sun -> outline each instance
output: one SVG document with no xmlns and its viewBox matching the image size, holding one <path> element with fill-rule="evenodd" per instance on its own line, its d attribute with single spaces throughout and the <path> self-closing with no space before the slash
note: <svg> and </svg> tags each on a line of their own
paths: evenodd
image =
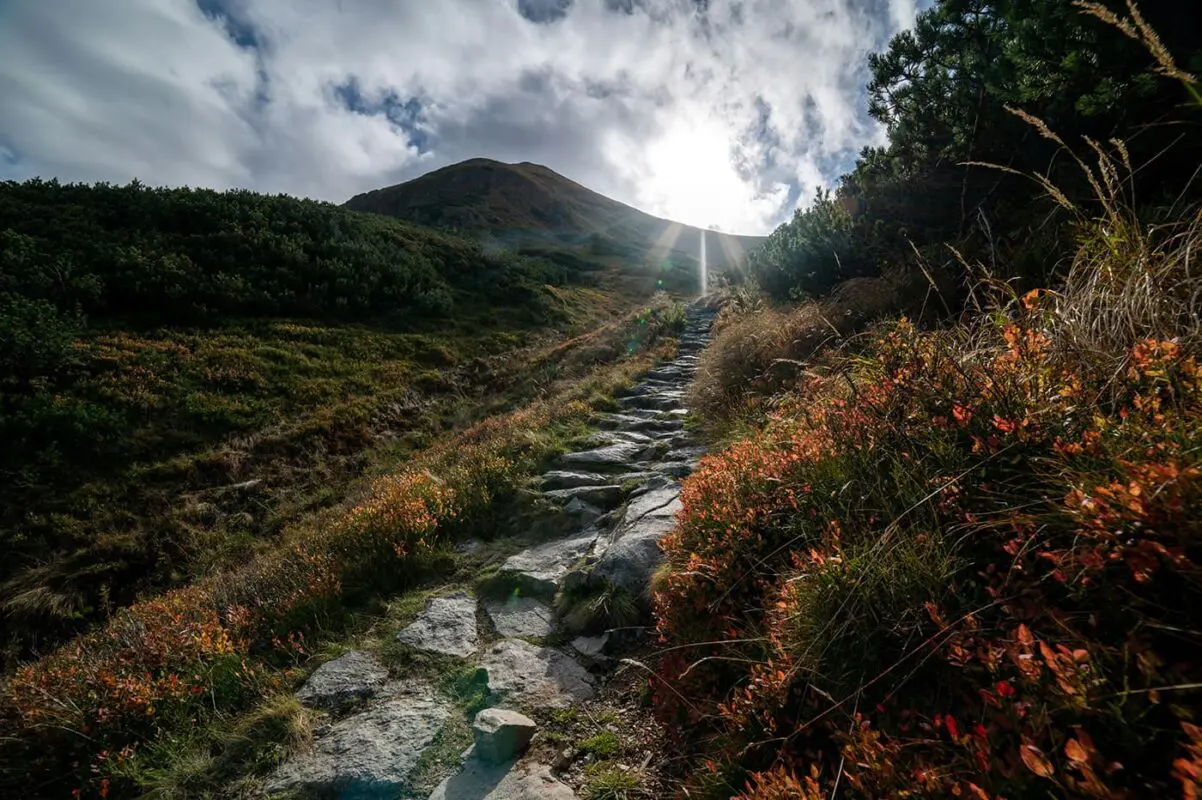
<svg viewBox="0 0 1202 800">
<path fill-rule="evenodd" d="M 648 145 L 646 155 L 649 171 L 640 188 L 647 210 L 675 221 L 702 228 L 718 227 L 736 233 L 749 225 L 749 206 L 753 200 L 753 187 L 739 175 L 732 163 L 732 136 L 722 125 L 703 118 L 682 118 L 675 120 L 659 138 Z"/>
</svg>

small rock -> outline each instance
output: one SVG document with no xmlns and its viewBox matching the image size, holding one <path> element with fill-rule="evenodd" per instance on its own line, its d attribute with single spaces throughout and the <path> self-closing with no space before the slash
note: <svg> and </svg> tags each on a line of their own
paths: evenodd
<svg viewBox="0 0 1202 800">
<path fill-rule="evenodd" d="M 603 658 L 611 635 L 607 632 L 597 636 L 581 636 L 577 637 L 571 641 L 570 646 L 577 652 L 586 658 L 597 659 Z"/>
<path fill-rule="evenodd" d="M 651 437 L 642 433 L 631 431 L 602 431 L 590 437 L 589 443 L 597 446 L 609 445 L 627 442 L 646 444 L 652 441 Z"/>
<path fill-rule="evenodd" d="M 602 510 L 586 502 L 581 498 L 577 496 L 568 501 L 563 507 L 563 511 L 569 515 L 583 521 L 594 521 L 603 515 Z"/>
<path fill-rule="evenodd" d="M 563 708 L 592 698 L 595 693 L 595 680 L 581 665 L 560 651 L 544 647 L 538 647 L 517 639 L 507 639 L 495 644 L 484 657 L 481 667 L 486 673 L 489 691 L 518 702 L 552 708 Z"/>
<path fill-rule="evenodd" d="M 336 712 L 348 703 L 374 697 L 388 680 L 388 669 L 371 654 L 361 651 L 352 651 L 320 666 L 297 692 L 296 697 L 304 704 Z"/>
<path fill-rule="evenodd" d="M 475 652 L 478 640 L 475 612 L 476 604 L 475 599 L 460 591 L 455 594 L 430 600 L 423 611 L 413 623 L 398 633 L 397 638 L 401 643 L 426 651 L 465 658 Z"/>
<path fill-rule="evenodd" d="M 505 637 L 520 637 L 527 638 L 550 636 L 557 629 L 553 611 L 535 598 L 512 596 L 503 601 L 492 601 L 485 604 L 485 609 L 499 634 Z"/>
<path fill-rule="evenodd" d="M 529 718 L 515 711 L 496 708 L 489 708 L 478 713 L 473 723 L 473 728 L 475 739 L 475 755 L 482 760 L 491 763 L 502 763 L 514 760 L 526 751 L 537 729 L 537 724 Z"/>
</svg>

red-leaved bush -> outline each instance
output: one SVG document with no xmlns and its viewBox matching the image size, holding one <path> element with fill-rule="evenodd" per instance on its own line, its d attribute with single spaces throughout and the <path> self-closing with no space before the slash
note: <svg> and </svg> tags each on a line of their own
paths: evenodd
<svg viewBox="0 0 1202 800">
<path fill-rule="evenodd" d="M 663 542 L 669 567 L 655 594 L 659 631 L 668 647 L 653 685 L 659 714 L 692 733 L 700 759 L 690 794 L 757 798 L 883 797 L 1197 797 L 1202 778 L 1202 735 L 1196 713 L 1202 688 L 1202 381 L 1193 322 L 1180 318 L 1182 335 L 1134 324 L 1086 340 L 1066 295 L 1035 291 L 970 325 L 926 333 L 903 321 L 877 330 L 855 356 L 830 357 L 783 396 L 761 430 L 708 458 L 684 485 L 679 528 Z"/>
</svg>

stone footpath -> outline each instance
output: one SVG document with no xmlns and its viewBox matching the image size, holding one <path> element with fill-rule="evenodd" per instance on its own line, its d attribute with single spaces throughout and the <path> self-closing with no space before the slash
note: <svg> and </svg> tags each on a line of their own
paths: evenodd
<svg viewBox="0 0 1202 800">
<path fill-rule="evenodd" d="M 621 590 L 643 597 L 662 557 L 657 541 L 672 528 L 679 505 L 680 479 L 691 473 L 703 451 L 684 429 L 683 392 L 696 370 L 697 353 L 706 345 L 715 311 L 690 307 L 676 360 L 655 368 L 620 402 L 621 412 L 599 414 L 592 449 L 561 456 L 557 469 L 540 476 L 539 489 L 571 518 L 576 533 L 520 551 L 505 562 L 501 574 L 521 590 L 505 600 L 479 600 L 461 591 L 432 599 L 415 621 L 396 636 L 406 646 L 474 663 L 487 682 L 491 706 L 478 714 L 473 725 L 476 744 L 463 756 L 461 770 L 440 783 L 428 800 L 496 800 L 571 799 L 577 795 L 553 775 L 548 765 L 521 758 L 538 726 L 519 712 L 563 708 L 592 699 L 599 683 L 591 670 L 603 667 L 611 636 L 577 637 L 564 650 L 529 642 L 556 634 L 559 624 L 550 604 L 558 593 Z M 358 710 L 321 729 L 311 750 L 284 764 L 268 781 L 267 793 L 366 799 L 412 797 L 410 778 L 424 751 L 434 744 L 444 724 L 459 710 L 433 687 L 415 680 L 390 680 L 388 670 L 370 653 L 354 651 L 319 667 L 296 695 L 304 704 L 337 714 L 351 704 Z M 478 630 L 478 609 L 500 637 L 485 646 L 489 633 Z"/>
</svg>

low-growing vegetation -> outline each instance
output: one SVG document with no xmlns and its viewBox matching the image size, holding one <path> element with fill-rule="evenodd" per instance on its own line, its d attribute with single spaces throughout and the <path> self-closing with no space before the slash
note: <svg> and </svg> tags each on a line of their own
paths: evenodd
<svg viewBox="0 0 1202 800">
<path fill-rule="evenodd" d="M 1143 224 L 1116 193 L 1119 159 L 1099 150 L 1098 179 L 1100 214 L 1077 216 L 1075 259 L 1059 288 L 1015 294 L 1007 282 L 979 281 L 972 316 L 956 325 L 922 330 L 907 319 L 881 324 L 840 347 L 814 352 L 798 375 L 767 397 L 753 392 L 725 411 L 747 418 L 726 450 L 706 458 L 684 488 L 680 527 L 664 541 L 669 567 L 657 583 L 656 610 L 666 649 L 654 689 L 660 714 L 694 736 L 698 768 L 687 784 L 690 796 L 785 798 L 955 796 L 1194 797 L 1202 786 L 1197 701 L 1202 679 L 1202 550 L 1202 378 L 1196 254 L 1202 239 L 1202 213 L 1192 209 L 1176 224 Z M 714 347 L 745 324 L 767 330 L 769 323 L 733 321 Z"/>
<path fill-rule="evenodd" d="M 287 666 L 309 651 L 315 630 L 335 630 L 348 605 L 405 587 L 416 564 L 460 535 L 489 533 L 497 524 L 490 511 L 559 446 L 559 437 L 591 412 L 585 399 L 614 391 L 649 364 L 673 314 L 671 302 L 658 300 L 647 309 L 580 341 L 617 356 L 616 362 L 598 364 L 591 355 L 580 363 L 593 369 L 582 374 L 571 371 L 573 347 L 558 353 L 557 363 L 568 372 L 545 399 L 505 415 L 489 418 L 411 457 L 404 467 L 372 479 L 354 499 L 282 532 L 276 545 L 240 566 L 219 570 L 190 585 L 118 610 L 105 625 L 11 674 L 4 685 L 1 714 L 6 734 L 3 750 L 6 776 L 47 794 L 73 786 L 87 797 L 132 791 L 128 765 L 141 751 L 226 711 L 242 707 L 288 686 Z"/>
</svg>

